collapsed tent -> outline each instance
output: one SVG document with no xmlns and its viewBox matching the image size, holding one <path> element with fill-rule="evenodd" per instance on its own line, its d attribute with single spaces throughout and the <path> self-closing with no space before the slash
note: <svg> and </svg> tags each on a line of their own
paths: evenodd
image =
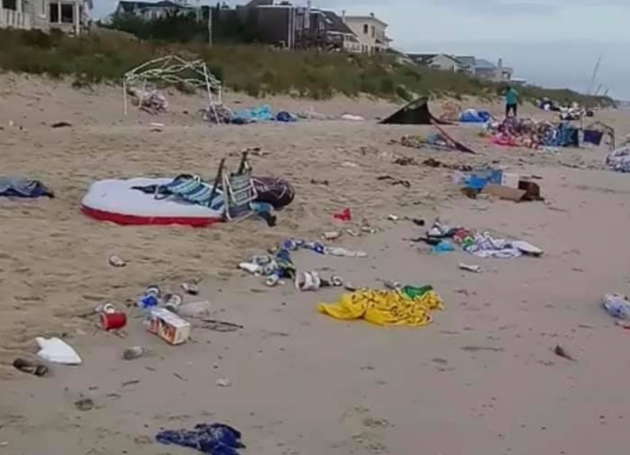
<svg viewBox="0 0 630 455">
<path fill-rule="evenodd" d="M 18 177 L 0 177 L 0 197 L 10 197 L 33 198 L 46 197 L 53 198 L 55 194 L 45 186 L 41 181 L 26 179 Z"/>
<path fill-rule="evenodd" d="M 417 125 L 424 125 L 437 124 L 448 125 L 449 123 L 438 119 L 431 114 L 429 110 L 427 97 L 423 97 L 411 102 L 387 118 L 379 122 L 382 124 L 394 124 Z"/>
</svg>

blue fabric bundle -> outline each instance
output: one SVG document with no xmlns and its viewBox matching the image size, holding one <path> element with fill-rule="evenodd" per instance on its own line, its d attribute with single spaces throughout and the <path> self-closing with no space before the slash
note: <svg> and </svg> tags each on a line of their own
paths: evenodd
<svg viewBox="0 0 630 455">
<path fill-rule="evenodd" d="M 236 449 L 245 448 L 241 441 L 241 433 L 237 430 L 225 424 L 197 424 L 193 430 L 166 430 L 157 434 L 156 439 L 160 443 L 168 445 L 176 445 L 195 449 L 209 455 L 240 455 Z"/>
</svg>

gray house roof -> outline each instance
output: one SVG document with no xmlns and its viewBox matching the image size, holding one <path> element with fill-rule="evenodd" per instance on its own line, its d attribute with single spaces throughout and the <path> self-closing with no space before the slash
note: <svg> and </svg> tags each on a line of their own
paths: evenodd
<svg viewBox="0 0 630 455">
<path fill-rule="evenodd" d="M 443 56 L 451 60 L 458 65 L 462 65 L 463 63 L 455 57 L 445 54 L 408 54 L 408 57 L 412 59 L 415 62 L 419 64 L 430 64 L 434 58 L 439 56 Z"/>
<path fill-rule="evenodd" d="M 335 13 L 331 11 L 326 11 L 322 10 L 321 12 L 328 26 L 328 31 L 344 34 L 354 35 L 354 33 L 342 19 Z"/>
<path fill-rule="evenodd" d="M 483 59 L 476 59 L 475 69 L 493 69 L 497 67 L 491 62 L 487 60 Z"/>
<path fill-rule="evenodd" d="M 131 1 L 120 1 L 118 7 L 118 11 L 122 11 L 128 13 L 138 10 L 147 9 L 160 9 L 164 8 L 181 9 L 188 9 L 189 6 L 180 4 L 166 0 L 157 2 Z"/>
</svg>

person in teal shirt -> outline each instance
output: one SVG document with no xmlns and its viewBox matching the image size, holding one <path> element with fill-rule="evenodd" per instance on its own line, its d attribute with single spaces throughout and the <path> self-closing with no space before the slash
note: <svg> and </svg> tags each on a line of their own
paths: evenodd
<svg viewBox="0 0 630 455">
<path fill-rule="evenodd" d="M 517 117 L 519 96 L 518 92 L 508 85 L 504 93 L 506 105 L 506 117 L 509 117 L 511 112 L 513 112 L 514 117 Z"/>
</svg>

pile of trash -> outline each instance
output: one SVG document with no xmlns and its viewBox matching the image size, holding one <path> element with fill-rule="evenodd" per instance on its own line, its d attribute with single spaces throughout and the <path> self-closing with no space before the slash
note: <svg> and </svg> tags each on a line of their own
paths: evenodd
<svg viewBox="0 0 630 455">
<path fill-rule="evenodd" d="M 226 124 L 244 125 L 254 123 L 271 122 L 273 121 L 287 123 L 298 122 L 298 116 L 287 111 L 273 112 L 270 106 L 266 105 L 259 106 L 249 109 L 243 109 L 234 111 L 221 104 L 214 104 L 201 111 L 203 120 L 210 123 L 217 123 L 217 118 L 219 123 Z"/>
<path fill-rule="evenodd" d="M 298 290 L 316 290 L 322 287 L 334 286 L 336 287 L 345 285 L 341 279 L 334 275 L 327 279 L 322 278 L 318 272 L 298 272 L 291 258 L 291 251 L 308 250 L 321 255 L 356 258 L 364 258 L 368 255 L 362 251 L 353 251 L 338 247 L 330 247 L 318 242 L 308 242 L 304 240 L 286 239 L 277 247 L 267 254 L 254 256 L 247 262 L 243 262 L 238 265 L 240 269 L 256 276 L 264 277 L 266 285 L 272 287 L 283 283 L 284 278 L 293 281 Z"/>
<path fill-rule="evenodd" d="M 423 242 L 431 246 L 434 253 L 441 253 L 455 250 L 453 244 L 458 245 L 466 252 L 480 258 L 516 258 L 525 255 L 530 256 L 539 257 L 543 254 L 543 250 L 523 240 L 508 240 L 494 237 L 490 233 L 485 231 L 481 232 L 468 229 L 464 227 L 449 227 L 437 219 L 430 230 L 422 237 L 412 240 L 415 242 Z"/>
<path fill-rule="evenodd" d="M 516 146 L 536 149 L 550 147 L 579 147 L 579 130 L 565 122 L 557 124 L 545 121 L 540 122 L 530 119 L 509 117 L 501 122 L 491 122 L 487 124 L 486 132 L 490 137 L 491 142 L 496 145 L 507 146 Z"/>
<path fill-rule="evenodd" d="M 155 115 L 168 112 L 169 104 L 165 96 L 159 90 L 153 90 L 147 91 L 136 88 L 129 88 L 128 92 L 132 99 L 132 104 L 136 105 L 142 110 L 151 114 Z"/>
</svg>

